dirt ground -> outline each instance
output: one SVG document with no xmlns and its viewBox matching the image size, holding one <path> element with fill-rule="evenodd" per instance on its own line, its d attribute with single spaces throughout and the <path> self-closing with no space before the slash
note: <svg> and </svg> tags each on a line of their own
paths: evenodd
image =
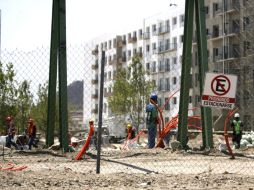
<svg viewBox="0 0 254 190">
<path fill-rule="evenodd" d="M 11 157 L 6 156 L 4 161 L 1 159 L 1 164 L 4 169 L 10 161 L 14 163 L 15 167 L 24 166 L 28 167 L 21 171 L 0 171 L 0 179 L 1 189 L 51 189 L 55 190 L 60 189 L 147 189 L 155 190 L 164 189 L 228 189 L 226 188 L 234 189 L 253 190 L 254 186 L 253 159 L 248 157 L 240 156 L 233 160 L 229 159 L 228 155 L 215 151 L 209 153 L 174 151 L 167 149 L 154 149 L 150 150 L 146 149 L 124 150 L 116 150 L 108 148 L 102 149 L 100 167 L 100 174 L 96 174 L 96 150 L 90 149 L 85 157 L 78 162 L 74 158 L 77 153 L 68 153 L 64 156 L 56 152 L 40 150 L 29 152 L 17 152 L 12 154 Z"/>
</svg>

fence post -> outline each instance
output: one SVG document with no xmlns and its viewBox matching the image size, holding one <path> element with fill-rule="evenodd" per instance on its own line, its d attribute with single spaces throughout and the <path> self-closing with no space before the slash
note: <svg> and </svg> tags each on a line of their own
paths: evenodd
<svg viewBox="0 0 254 190">
<path fill-rule="evenodd" d="M 191 52 L 192 46 L 193 22 L 194 4 L 194 0 L 186 0 L 185 3 L 185 12 L 184 33 L 184 38 L 182 59 L 181 84 L 180 94 L 179 115 L 179 127 L 177 140 L 181 142 L 181 144 L 185 149 L 187 145 L 187 136 L 188 128 L 187 130 L 188 120 L 188 108 L 189 100 L 190 99 L 186 97 L 189 97 L 190 79 L 190 73 L 192 54 Z"/>
<path fill-rule="evenodd" d="M 199 71 L 200 91 L 200 97 L 202 97 L 204 81 L 205 74 L 208 70 L 207 46 L 206 31 L 205 14 L 204 0 L 195 0 L 195 7 L 197 31 L 197 45 L 198 49 L 199 67 Z M 203 144 L 203 148 L 204 148 L 208 147 L 213 148 L 213 141 L 212 120 L 212 115 L 211 108 L 201 106 L 202 132 Z"/>
<path fill-rule="evenodd" d="M 59 37 L 59 26 L 58 28 L 59 22 L 59 17 L 58 10 L 59 4 L 57 0 L 53 1 L 52 13 L 52 17 L 51 36 L 50 57 L 49 77 L 48 98 L 47 122 L 46 145 L 48 146 L 48 147 L 54 144 L 54 136 L 55 120 L 56 100 L 56 94 L 57 64 L 58 51 Z"/>
<path fill-rule="evenodd" d="M 102 51 L 101 63 L 100 80 L 99 103 L 99 119 L 98 123 L 97 140 L 97 160 L 96 173 L 99 174 L 100 172 L 100 163 L 101 145 L 101 139 L 102 121 L 103 103 L 103 99 L 104 81 L 104 74 L 105 56 L 105 51 Z"/>
</svg>

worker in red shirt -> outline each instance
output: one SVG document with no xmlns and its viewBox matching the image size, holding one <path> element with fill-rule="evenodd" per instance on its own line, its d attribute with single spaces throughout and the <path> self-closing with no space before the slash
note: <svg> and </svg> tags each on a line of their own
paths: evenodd
<svg viewBox="0 0 254 190">
<path fill-rule="evenodd" d="M 28 124 L 27 133 L 29 137 L 29 143 L 28 141 L 29 150 L 33 149 L 32 148 L 32 146 L 36 147 L 37 149 L 37 146 L 34 141 L 35 141 L 36 135 L 36 125 L 34 123 L 33 119 L 30 118 L 28 121 Z"/>
<path fill-rule="evenodd" d="M 9 115 L 6 119 L 6 136 L 7 134 L 6 141 L 6 147 L 11 148 L 11 146 L 14 146 L 16 150 L 17 148 L 18 150 L 18 147 L 16 143 L 14 141 L 14 137 L 16 132 L 15 127 L 13 122 L 13 118 L 10 116 Z"/>
</svg>

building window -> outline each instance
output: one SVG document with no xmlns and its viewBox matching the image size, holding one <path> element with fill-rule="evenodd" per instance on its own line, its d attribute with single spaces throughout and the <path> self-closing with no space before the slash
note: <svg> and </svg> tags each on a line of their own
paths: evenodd
<svg viewBox="0 0 254 190">
<path fill-rule="evenodd" d="M 139 31 L 139 39 L 142 39 L 143 35 L 142 30 L 141 28 Z"/>
<path fill-rule="evenodd" d="M 110 81 L 112 78 L 111 79 L 112 75 L 111 71 L 109 71 L 108 73 L 108 77 Z"/>
<path fill-rule="evenodd" d="M 131 54 L 131 50 L 128 50 L 128 60 L 130 60 L 132 55 Z"/>
<path fill-rule="evenodd" d="M 164 90 L 163 87 L 164 87 L 163 82 L 164 79 L 162 78 L 160 78 L 159 81 L 158 89 L 159 91 Z"/>
<path fill-rule="evenodd" d="M 159 63 L 159 70 L 160 72 L 164 71 L 164 64 L 163 60 L 160 60 Z"/>
<path fill-rule="evenodd" d="M 207 6 L 205 6 L 206 15 L 210 14 L 209 13 L 209 7 Z"/>
<path fill-rule="evenodd" d="M 165 71 L 170 71 L 170 59 L 168 58 L 164 61 L 166 62 L 165 65 Z"/>
<path fill-rule="evenodd" d="M 177 17 L 174 17 L 172 20 L 173 25 L 176 25 L 177 23 Z"/>
<path fill-rule="evenodd" d="M 135 47 L 133 50 L 133 55 L 136 55 L 137 53 L 137 49 Z"/>
<path fill-rule="evenodd" d="M 156 25 L 154 25 L 156 24 L 152 25 L 152 31 L 153 35 L 156 34 Z"/>
<path fill-rule="evenodd" d="M 156 43 L 152 43 L 152 49 L 155 50 L 156 50 Z"/>
<path fill-rule="evenodd" d="M 170 110 L 170 106 L 169 102 L 166 104 L 165 105 L 165 110 Z M 168 98 L 165 98 L 165 103 L 167 102 Z M 166 120 L 165 122 L 167 122 Z"/>
<path fill-rule="evenodd" d="M 180 43 L 183 43 L 184 39 L 184 35 L 180 35 Z"/>
<path fill-rule="evenodd" d="M 131 38 L 131 33 L 129 33 L 128 36 L 128 40 L 132 39 Z"/>
<path fill-rule="evenodd" d="M 173 57 L 173 64 L 177 64 L 177 57 Z"/>
<path fill-rule="evenodd" d="M 192 96 L 189 96 L 189 103 L 192 103 Z"/>
<path fill-rule="evenodd" d="M 148 63 L 150 62 L 146 63 L 146 70 L 149 71 L 150 71 L 150 63 Z"/>
<path fill-rule="evenodd" d="M 167 78 L 165 80 L 165 89 L 166 91 L 170 91 L 170 80 L 171 79 Z"/>
<path fill-rule="evenodd" d="M 176 85 L 177 83 L 177 78 L 175 77 L 173 77 L 173 84 Z"/>
<path fill-rule="evenodd" d="M 180 21 L 180 25 L 181 27 L 184 26 L 184 14 L 182 16 L 181 14 L 179 19 Z"/>
<path fill-rule="evenodd" d="M 150 45 L 146 45 L 146 52 L 149 52 L 150 50 Z"/>
<path fill-rule="evenodd" d="M 156 62 L 155 61 L 153 62 L 152 71 L 155 72 L 156 72 Z"/>
<path fill-rule="evenodd" d="M 133 33 L 133 38 L 136 38 L 137 36 L 137 34 L 135 30 Z"/>
<path fill-rule="evenodd" d="M 173 104 L 177 104 L 177 97 L 173 97 Z"/>
<path fill-rule="evenodd" d="M 109 40 L 109 49 L 113 48 L 112 47 L 112 42 L 113 41 Z"/>
<path fill-rule="evenodd" d="M 177 37 L 173 37 L 173 41 L 174 49 L 176 47 L 177 43 Z"/>
</svg>

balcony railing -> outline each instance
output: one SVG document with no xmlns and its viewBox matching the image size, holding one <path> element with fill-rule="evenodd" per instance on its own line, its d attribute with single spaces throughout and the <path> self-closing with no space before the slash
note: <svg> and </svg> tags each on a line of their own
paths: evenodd
<svg viewBox="0 0 254 190">
<path fill-rule="evenodd" d="M 135 36 L 136 37 L 132 37 L 128 39 L 128 43 L 135 43 L 137 41 L 137 37 Z"/>
<path fill-rule="evenodd" d="M 95 78 L 91 80 L 92 84 L 98 84 L 98 77 Z"/>
<path fill-rule="evenodd" d="M 94 110 L 93 108 L 91 112 L 94 114 L 98 114 L 98 108 L 94 108 Z"/>
<path fill-rule="evenodd" d="M 177 48 L 177 43 L 171 43 L 167 44 L 159 46 L 156 52 L 156 53 L 161 54 L 159 53 L 164 53 L 168 51 L 175 51 Z"/>
<path fill-rule="evenodd" d="M 98 99 L 98 93 L 95 93 L 91 95 L 91 98 L 94 99 Z"/>
<path fill-rule="evenodd" d="M 214 16 L 219 15 L 221 15 L 223 12 L 224 9 L 224 12 L 228 12 L 228 13 L 232 12 L 237 11 L 240 9 L 240 4 L 239 0 L 228 0 L 224 2 L 220 2 L 218 5 L 218 9 L 214 11 Z"/>
<path fill-rule="evenodd" d="M 224 57 L 223 54 L 223 48 L 219 48 L 219 54 L 214 56 L 214 62 L 215 62 L 231 59 L 236 59 L 240 57 L 240 47 L 237 45 L 228 45 L 230 46 L 225 46 L 224 49 Z"/>
<path fill-rule="evenodd" d="M 158 35 L 162 35 L 170 32 L 170 26 L 168 25 L 164 25 L 166 26 L 160 26 L 158 29 L 156 34 Z"/>
<path fill-rule="evenodd" d="M 93 65 L 92 66 L 93 71 L 94 70 L 98 69 L 99 63 L 98 65 L 98 61 L 97 59 Z"/>
<path fill-rule="evenodd" d="M 92 50 L 92 55 L 97 55 L 99 51 L 98 48 L 98 46 L 96 46 L 96 48 Z"/>
</svg>

